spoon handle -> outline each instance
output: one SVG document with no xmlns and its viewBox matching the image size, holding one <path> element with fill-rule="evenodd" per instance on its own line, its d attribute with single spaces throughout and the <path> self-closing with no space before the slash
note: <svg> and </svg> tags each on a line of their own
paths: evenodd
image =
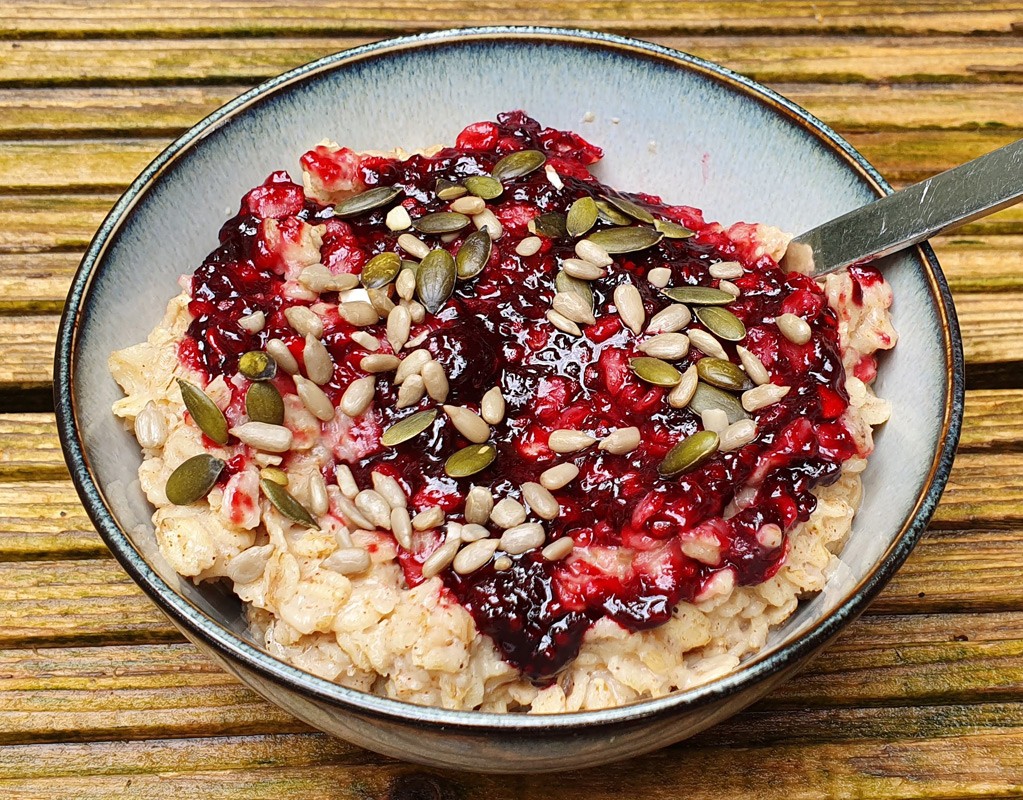
<svg viewBox="0 0 1023 800">
<path fill-rule="evenodd" d="M 823 224 L 793 239 L 782 263 L 790 268 L 806 267 L 808 259 L 812 259 L 812 275 L 822 275 L 855 264 L 869 262 L 925 240 L 935 235 L 1011 205 L 1023 198 L 1023 138 L 1013 143 L 864 206 Z"/>
</svg>

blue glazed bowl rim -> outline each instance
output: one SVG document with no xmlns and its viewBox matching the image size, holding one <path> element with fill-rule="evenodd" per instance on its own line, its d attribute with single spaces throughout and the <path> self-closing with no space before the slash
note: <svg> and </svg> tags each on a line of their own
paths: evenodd
<svg viewBox="0 0 1023 800">
<path fill-rule="evenodd" d="M 839 155 L 882 195 L 893 189 L 850 144 L 810 113 L 753 80 L 711 62 L 666 47 L 608 33 L 539 26 L 489 26 L 438 31 L 380 41 L 326 56 L 273 78 L 235 98 L 184 133 L 148 165 L 109 212 L 85 254 L 71 286 L 58 331 L 54 371 L 54 400 L 59 437 L 76 489 L 91 520 L 121 566 L 178 626 L 213 649 L 220 657 L 310 698 L 367 715 L 468 731 L 553 731 L 569 734 L 585 728 L 632 723 L 708 706 L 736 695 L 812 654 L 858 616 L 906 559 L 934 513 L 949 476 L 962 425 L 965 380 L 962 344 L 950 291 L 931 247 L 925 244 L 915 249 L 918 257 L 929 267 L 928 278 L 942 324 L 946 348 L 947 392 L 942 432 L 929 472 L 930 477 L 897 538 L 844 602 L 795 640 L 768 655 L 755 656 L 728 675 L 703 686 L 612 709 L 548 715 L 504 714 L 420 706 L 347 688 L 290 666 L 234 635 L 169 587 L 142 557 L 118 525 L 90 471 L 76 416 L 71 383 L 78 321 L 87 305 L 92 279 L 102 262 L 106 248 L 130 213 L 154 182 L 209 132 L 262 99 L 304 79 L 362 60 L 384 57 L 393 52 L 494 39 L 509 39 L 608 49 L 694 71 L 739 90 L 794 121 Z"/>
</svg>

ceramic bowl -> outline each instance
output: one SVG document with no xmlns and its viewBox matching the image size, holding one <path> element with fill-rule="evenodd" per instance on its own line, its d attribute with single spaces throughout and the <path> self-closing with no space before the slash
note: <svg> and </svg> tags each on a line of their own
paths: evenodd
<svg viewBox="0 0 1023 800">
<path fill-rule="evenodd" d="M 894 405 L 892 420 L 880 433 L 865 479 L 865 498 L 842 556 L 843 567 L 821 595 L 804 602 L 761 651 L 733 673 L 705 686 L 613 710 L 545 716 L 483 714 L 421 707 L 354 691 L 304 673 L 267 655 L 248 633 L 237 602 L 224 592 L 180 579 L 156 550 L 149 508 L 138 485 L 139 447 L 109 412 L 120 393 L 105 365 L 111 352 L 142 340 L 159 319 L 181 273 L 191 271 L 215 245 L 219 222 L 233 215 L 240 196 L 275 169 L 297 170 L 297 156 L 327 136 L 358 150 L 449 143 L 465 124 L 520 107 L 547 125 L 579 131 L 607 152 L 596 173 L 609 184 L 704 208 L 708 219 L 762 221 L 797 233 L 891 191 L 882 178 L 853 148 L 808 113 L 764 87 L 710 63 L 664 48 L 605 34 L 534 28 L 485 28 L 434 33 L 356 48 L 293 70 L 237 98 L 180 137 L 137 178 L 101 226 L 74 280 L 60 329 L 56 360 L 56 406 L 62 444 L 82 501 L 114 556 L 187 637 L 257 692 L 315 727 L 387 755 L 438 766 L 484 771 L 564 770 L 626 758 L 693 735 L 767 694 L 863 610 L 907 556 L 924 528 L 947 480 L 961 421 L 963 384 L 961 344 L 948 288 L 929 246 L 888 259 L 883 267 L 895 293 L 894 319 L 901 343 L 883 362 L 876 390 Z"/>
</svg>

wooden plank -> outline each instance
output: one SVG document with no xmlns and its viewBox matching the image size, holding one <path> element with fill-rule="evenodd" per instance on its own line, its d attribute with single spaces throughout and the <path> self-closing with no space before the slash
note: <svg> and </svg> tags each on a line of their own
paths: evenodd
<svg viewBox="0 0 1023 800">
<path fill-rule="evenodd" d="M 957 458 L 939 506 L 931 522 L 931 528 L 981 528 L 987 526 L 1011 527 L 1023 523 L 1023 454 L 1014 453 L 992 458 L 988 455 L 967 453 Z"/>
<path fill-rule="evenodd" d="M 950 2 L 920 2 L 894 7 L 888 2 L 864 2 L 851 5 L 835 0 L 815 3 L 811 15 L 803 2 L 775 2 L 748 6 L 734 2 L 616 2 L 601 0 L 573 3 L 562 0 L 515 0 L 499 3 L 489 0 L 475 7 L 477 20 L 500 20 L 502 24 L 535 24 L 538 19 L 549 25 L 578 26 L 636 33 L 745 31 L 818 33 L 825 32 L 893 34 L 964 33 L 1009 33 L 1020 18 L 1016 3 L 976 2 L 967 14 Z M 66 36 L 77 39 L 83 36 L 196 36 L 341 35 L 346 33 L 385 31 L 389 34 L 465 25 L 464 7 L 455 0 L 434 0 L 424 3 L 392 0 L 387 3 L 353 2 L 337 8 L 302 0 L 270 4 L 258 1 L 229 3 L 203 2 L 131 3 L 121 0 L 96 6 L 81 2 L 54 3 L 22 0 L 18 15 L 10 15 L 0 22 L 0 37 Z"/>
<path fill-rule="evenodd" d="M 652 35 L 650 40 L 718 62 L 765 83 L 955 84 L 1023 83 L 1023 66 L 1020 62 L 1020 44 L 1013 38 L 914 37 L 816 36 L 772 35 L 762 36 Z M 0 87 L 86 86 L 189 83 L 219 84 L 256 82 L 328 54 L 372 41 L 374 36 L 300 37 L 281 36 L 258 39 L 189 39 L 136 41 L 117 39 L 0 41 L 4 67 L 0 73 Z"/>
<path fill-rule="evenodd" d="M 56 425 L 53 416 L 48 414 L 6 414 L 0 416 L 0 480 L 45 480 L 51 478 L 67 478 L 68 474 L 56 432 Z"/>
<path fill-rule="evenodd" d="M 74 252 L 28 253 L 6 254 L 0 252 L 0 314 L 24 314 L 61 313 L 70 284 L 80 262 L 81 254 Z"/>
<path fill-rule="evenodd" d="M 57 198 L 53 196 L 0 196 L 0 253 L 20 253 L 29 254 L 52 251 L 81 253 L 87 247 L 100 224 L 117 199 L 117 195 L 100 194 L 96 195 L 67 195 Z"/>
<path fill-rule="evenodd" d="M 0 561 L 54 559 L 101 558 L 108 556 L 108 551 L 93 527 L 70 482 L 66 479 L 62 481 L 0 482 Z"/>
<path fill-rule="evenodd" d="M 59 317 L 55 315 L 28 315 L 11 317 L 0 316 L 0 352 L 5 353 L 0 365 L 0 391 L 44 389 L 52 385 L 53 358 Z"/>
<path fill-rule="evenodd" d="M 950 287 L 957 298 L 968 292 L 984 293 L 1017 290 L 1023 289 L 1023 236 L 969 236 L 955 233 L 944 237 L 938 237 L 931 242 Z"/>
<path fill-rule="evenodd" d="M 966 393 L 963 428 L 959 448 L 960 452 L 1012 449 L 1017 451 L 1023 443 L 1023 392 L 1000 390 L 973 390 Z"/>
</svg>

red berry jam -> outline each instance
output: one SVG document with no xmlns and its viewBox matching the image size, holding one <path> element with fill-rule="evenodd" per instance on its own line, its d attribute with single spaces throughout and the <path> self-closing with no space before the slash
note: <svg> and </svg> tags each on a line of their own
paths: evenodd
<svg viewBox="0 0 1023 800">
<path fill-rule="evenodd" d="M 539 150 L 547 156 L 546 167 L 506 181 L 502 196 L 487 203 L 505 228 L 480 276 L 458 283 L 451 300 L 411 332 L 446 370 L 451 390 L 446 402 L 478 411 L 483 393 L 498 385 L 506 401 L 506 416 L 489 438 L 498 451 L 493 465 L 466 479 L 446 475 L 445 459 L 467 443 L 442 412 L 426 432 L 394 448 L 380 444 L 381 431 L 410 414 L 439 405 L 426 396 L 417 406 L 396 410 L 397 386 L 381 375 L 374 405 L 346 431 L 359 486 L 369 485 L 371 470 L 392 474 L 405 486 L 413 512 L 439 504 L 452 522 L 463 521 L 464 498 L 472 485 L 489 486 L 495 498 L 522 499 L 521 484 L 568 460 L 579 468 L 579 477 L 555 492 L 561 514 L 544 524 L 548 542 L 571 536 L 576 549 L 564 560 L 548 561 L 536 549 L 463 575 L 444 569 L 442 581 L 509 662 L 538 683 L 548 680 L 576 655 L 587 628 L 604 616 L 633 631 L 667 622 L 679 602 L 695 600 L 714 576 L 728 569 L 740 586 L 761 583 L 780 569 L 787 546 L 764 546 L 756 534 L 766 525 L 788 531 L 815 510 L 814 486 L 834 481 L 856 447 L 841 419 L 848 405 L 836 315 L 813 279 L 784 271 L 757 247 L 753 225 L 727 230 L 704 221 L 699 211 L 644 195 L 622 195 L 596 181 L 586 170 L 602 153 L 575 134 L 543 128 L 519 111 L 465 128 L 454 147 L 401 160 L 316 148 L 302 162 L 324 185 L 399 186 L 411 219 L 449 207 L 434 194 L 438 177 L 454 182 L 490 172 L 501 157 L 518 150 Z M 281 172 L 244 197 L 240 213 L 221 229 L 219 246 L 192 277 L 192 323 L 180 351 L 182 360 L 210 376 L 235 373 L 239 355 L 281 338 L 301 363 L 303 340 L 288 324 L 282 309 L 310 301 L 287 299 L 294 277 L 290 262 L 309 226 L 323 226 L 320 260 L 333 272 L 355 272 L 383 250 L 404 254 L 384 222 L 387 207 L 339 221 L 331 205 L 316 202 Z M 613 310 L 614 287 L 629 280 L 640 290 L 647 319 L 671 303 L 646 278 L 653 268 L 667 267 L 671 286 L 718 286 L 708 267 L 723 261 L 739 261 L 745 272 L 733 281 L 741 293 L 728 307 L 748 329 L 743 345 L 762 360 L 775 384 L 792 387 L 783 399 L 751 414 L 758 429 L 755 440 L 674 478 L 661 477 L 657 467 L 674 444 L 703 428 L 698 414 L 666 403 L 667 389 L 642 382 L 628 366 L 640 342 Z M 596 320 L 576 338 L 547 322 L 560 262 L 575 255 L 571 236 L 543 236 L 539 252 L 523 257 L 515 252 L 535 216 L 564 212 L 583 196 L 623 197 L 694 232 L 690 238 L 665 238 L 647 250 L 616 256 L 606 278 L 591 282 Z M 337 293 L 326 295 L 324 343 L 337 366 L 324 389 L 336 406 L 348 384 L 366 374 L 359 365 L 368 352 L 351 338 L 354 328 L 337 315 Z M 556 429 L 581 430 L 597 438 L 631 425 L 641 430 L 639 448 L 620 456 L 592 448 L 561 456 L 548 448 L 548 436 Z M 414 553 L 397 548 L 410 586 L 422 581 L 421 566 L 442 539 L 441 530 L 420 538 Z M 775 318 L 794 313 L 810 325 L 811 337 L 797 345 L 780 334 Z M 721 556 L 713 565 L 684 554 L 682 545 L 695 537 L 715 543 Z M 267 327 L 253 335 L 238 324 L 239 317 L 263 311 Z M 456 252 L 473 226 L 444 244 L 438 236 L 420 236 L 431 246 Z M 381 353 L 391 353 L 383 322 L 363 329 L 381 340 Z M 694 347 L 675 365 L 683 371 L 704 356 Z M 880 279 L 870 268 L 857 268 L 856 286 Z M 295 388 L 283 372 L 276 380 L 283 393 Z M 740 363 L 733 344 L 724 343 L 730 361 Z M 615 226 L 598 220 L 594 231 Z"/>
</svg>

